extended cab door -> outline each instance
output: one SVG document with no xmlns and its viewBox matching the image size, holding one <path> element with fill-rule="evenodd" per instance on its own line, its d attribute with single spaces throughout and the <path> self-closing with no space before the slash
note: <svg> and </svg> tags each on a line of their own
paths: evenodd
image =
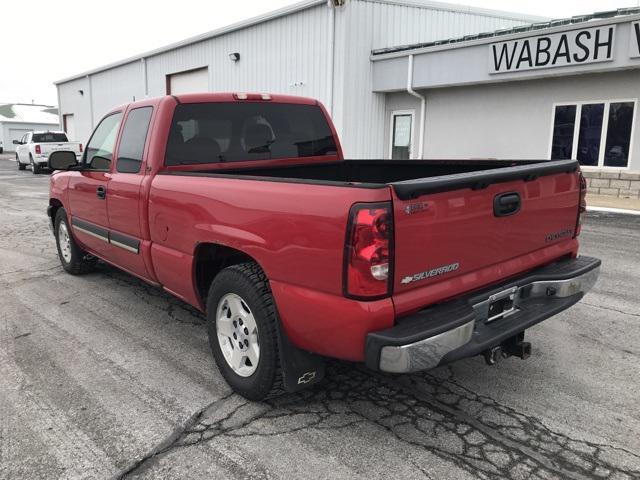
<svg viewBox="0 0 640 480">
<path fill-rule="evenodd" d="M 139 276 L 153 280 L 153 275 L 148 272 L 144 259 L 150 245 L 143 220 L 147 201 L 143 194 L 142 183 L 146 173 L 144 166 L 146 163 L 148 135 L 153 111 L 153 106 L 144 106 L 130 109 L 126 114 L 116 154 L 117 158 L 108 186 L 107 204 L 109 223 L 109 234 L 110 240 L 109 259 L 119 266 Z"/>
<path fill-rule="evenodd" d="M 27 133 L 22 137 L 20 141 L 20 145 L 17 145 L 16 149 L 16 153 L 18 156 L 20 163 L 26 164 L 30 164 L 29 153 L 29 146 L 28 144 L 30 140 L 31 134 Z"/>
<path fill-rule="evenodd" d="M 91 251 L 104 256 L 108 250 L 109 228 L 106 199 L 112 159 L 114 151 L 115 143 L 122 119 L 122 112 L 115 112 L 103 118 L 92 135 L 85 151 L 82 164 L 82 170 L 73 173 L 70 178 L 68 188 L 71 222 L 74 235 L 76 239 Z"/>
</svg>

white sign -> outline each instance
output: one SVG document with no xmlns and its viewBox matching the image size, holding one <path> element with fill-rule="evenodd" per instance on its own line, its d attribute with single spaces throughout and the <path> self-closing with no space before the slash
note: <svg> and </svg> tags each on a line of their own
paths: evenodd
<svg viewBox="0 0 640 480">
<path fill-rule="evenodd" d="M 493 74 L 524 71 L 544 68 L 563 67 L 609 61 L 613 60 L 613 49 L 615 30 L 615 25 L 587 28 L 565 32 L 518 39 L 489 45 L 490 53 L 490 65 L 489 72 Z"/>
<path fill-rule="evenodd" d="M 631 58 L 635 58 L 640 57 L 640 22 L 634 22 L 631 24 L 630 41 L 630 46 L 629 55 Z"/>
<path fill-rule="evenodd" d="M 396 115 L 394 118 L 394 128 L 393 147 L 409 147 L 410 143 L 411 133 L 411 122 L 412 118 L 411 115 Z"/>
</svg>

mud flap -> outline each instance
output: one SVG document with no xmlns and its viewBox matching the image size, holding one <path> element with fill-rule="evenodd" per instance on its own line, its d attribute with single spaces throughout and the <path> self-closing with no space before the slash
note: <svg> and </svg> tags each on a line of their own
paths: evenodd
<svg viewBox="0 0 640 480">
<path fill-rule="evenodd" d="M 285 391 L 290 392 L 298 391 L 320 382 L 325 377 L 325 363 L 322 357 L 298 348 L 292 344 L 282 326 L 278 323 L 278 329 L 280 360 L 283 377 L 283 384 Z"/>
</svg>

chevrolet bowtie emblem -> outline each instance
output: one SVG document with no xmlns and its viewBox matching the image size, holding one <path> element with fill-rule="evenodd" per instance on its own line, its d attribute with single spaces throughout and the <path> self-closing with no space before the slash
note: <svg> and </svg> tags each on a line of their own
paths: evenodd
<svg viewBox="0 0 640 480">
<path fill-rule="evenodd" d="M 314 380 L 316 376 L 316 372 L 314 371 L 310 371 L 312 372 L 308 372 L 304 373 L 301 377 L 300 376 L 297 382 L 299 384 L 305 384 L 309 383 L 313 380 Z"/>
</svg>

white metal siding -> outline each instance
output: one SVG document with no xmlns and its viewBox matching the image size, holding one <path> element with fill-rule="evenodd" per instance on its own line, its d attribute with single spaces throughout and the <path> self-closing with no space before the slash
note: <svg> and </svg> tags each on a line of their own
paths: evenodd
<svg viewBox="0 0 640 480">
<path fill-rule="evenodd" d="M 336 29 L 336 67 L 335 78 L 345 83 L 344 88 L 337 87 L 341 95 L 335 97 L 336 109 L 334 116 L 342 134 L 343 146 L 347 155 L 359 158 L 382 158 L 384 153 L 385 111 L 384 95 L 372 93 L 372 66 L 369 58 L 372 49 L 426 42 L 511 27 L 527 22 L 481 14 L 468 13 L 362 0 L 354 0 L 336 12 L 339 28 Z"/>
<path fill-rule="evenodd" d="M 73 114 L 76 128 L 76 140 L 85 144 L 93 128 L 93 124 L 91 114 L 91 93 L 89 89 L 89 80 L 86 76 L 85 77 L 58 85 L 58 93 L 60 118 L 65 114 Z M 81 95 L 80 91 L 84 92 Z M 134 81 L 132 79 L 127 81 Z"/>
<path fill-rule="evenodd" d="M 108 112 L 119 105 L 125 104 L 135 100 L 139 100 L 145 97 L 143 81 L 143 66 L 141 60 L 91 75 L 91 85 L 93 104 L 93 116 L 94 126 Z"/>
<path fill-rule="evenodd" d="M 143 97 L 165 95 L 166 75 L 208 66 L 210 91 L 250 91 L 280 93 L 318 98 L 331 110 L 330 99 L 333 98 L 333 116 L 347 156 L 358 158 L 384 156 L 384 95 L 372 93 L 372 67 L 369 57 L 372 49 L 410 43 L 422 42 L 509 27 L 525 22 L 478 13 L 457 12 L 433 7 L 428 3 L 421 7 L 367 0 L 349 0 L 335 11 L 335 55 L 331 57 L 329 30 L 330 10 L 326 4 L 319 4 L 215 37 L 184 45 L 96 73 L 58 84 L 61 114 L 74 112 L 78 139 L 85 141 L 97 119 L 113 106 Z M 230 61 L 228 54 L 239 52 L 242 58 L 236 63 Z M 333 79 L 328 79 L 332 60 L 335 67 Z M 86 94 L 80 97 L 76 91 L 82 87 Z"/>
<path fill-rule="evenodd" d="M 156 55 L 147 59 L 147 76 L 150 96 L 164 95 L 165 91 L 165 78 L 166 74 L 204 67 L 209 69 L 211 91 L 239 91 L 266 92 L 310 96 L 326 102 L 328 98 L 329 84 L 327 77 L 328 57 L 328 26 L 329 10 L 324 4 L 276 19 L 171 51 Z M 240 61 L 232 62 L 228 56 L 235 52 L 240 53 Z"/>
</svg>

